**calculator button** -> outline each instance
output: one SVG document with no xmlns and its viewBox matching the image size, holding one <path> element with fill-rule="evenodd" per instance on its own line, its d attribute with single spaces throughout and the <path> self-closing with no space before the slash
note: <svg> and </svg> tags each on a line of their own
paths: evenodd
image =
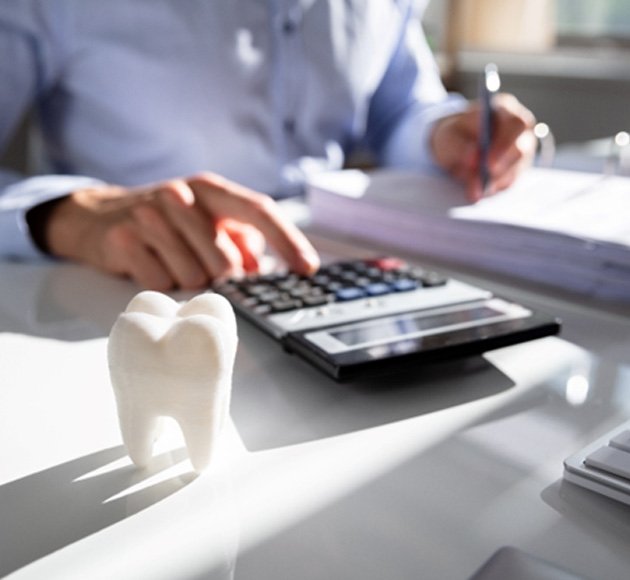
<svg viewBox="0 0 630 580">
<path fill-rule="evenodd" d="M 392 257 L 385 257 L 372 260 L 368 260 L 367 263 L 374 266 L 379 269 L 383 271 L 387 271 L 400 269 L 406 267 L 406 262 L 398 258 Z"/>
<path fill-rule="evenodd" d="M 215 287 L 215 292 L 222 294 L 230 294 L 234 292 L 239 291 L 238 285 L 234 282 L 228 281 L 221 284 Z"/>
<path fill-rule="evenodd" d="M 425 272 L 421 279 L 423 286 L 428 287 L 433 287 L 442 286 L 446 284 L 448 280 L 445 276 L 435 272 Z"/>
<path fill-rule="evenodd" d="M 248 296 L 239 301 L 239 303 L 243 306 L 247 308 L 252 308 L 258 305 L 259 305 L 260 301 L 259 302 L 258 298 L 252 296 Z"/>
<path fill-rule="evenodd" d="M 354 284 L 357 286 L 362 287 L 366 287 L 368 286 L 374 282 L 373 280 L 369 278 L 364 276 L 361 276 L 356 279 Z"/>
<path fill-rule="evenodd" d="M 290 291 L 300 284 L 298 279 L 286 279 L 288 280 L 283 280 L 277 283 L 276 286 L 279 290 L 286 291 Z"/>
<path fill-rule="evenodd" d="M 409 278 L 401 278 L 391 283 L 393 289 L 398 292 L 402 292 L 414 290 L 418 287 L 418 282 Z"/>
<path fill-rule="evenodd" d="M 330 295 L 320 294 L 322 295 L 313 295 L 305 296 L 301 299 L 305 306 L 320 306 L 328 304 L 331 300 Z"/>
<path fill-rule="evenodd" d="M 309 286 L 299 286 L 289 290 L 289 295 L 294 298 L 297 298 L 301 299 L 306 296 L 311 295 L 315 290 Z M 321 294 L 322 290 L 318 289 Z"/>
<path fill-rule="evenodd" d="M 261 302 L 268 303 L 284 298 L 284 296 L 277 290 L 270 290 L 257 295 L 257 297 Z"/>
<path fill-rule="evenodd" d="M 630 480 L 630 453 L 609 446 L 605 446 L 598 449 L 594 452 L 588 455 L 585 460 L 585 464 L 589 467 L 595 468 Z"/>
<path fill-rule="evenodd" d="M 337 300 L 342 301 L 346 301 L 353 300 L 364 297 L 366 293 L 364 289 L 357 287 L 348 287 L 344 288 L 341 288 L 336 291 L 336 296 Z"/>
<path fill-rule="evenodd" d="M 262 304 L 255 306 L 252 308 L 252 312 L 259 315 L 265 315 L 271 313 L 272 309 L 272 307 L 268 304 Z"/>
<path fill-rule="evenodd" d="M 365 287 L 364 289 L 367 294 L 371 296 L 377 296 L 390 293 L 392 289 L 390 285 L 383 282 L 375 282 Z"/>
<path fill-rule="evenodd" d="M 275 290 L 274 286 L 269 284 L 243 283 L 242 289 L 251 296 L 257 296 Z"/>
<path fill-rule="evenodd" d="M 300 300 L 292 299 L 278 299 L 270 304 L 272 312 L 283 312 L 291 310 L 300 308 L 302 306 L 302 302 Z"/>
<path fill-rule="evenodd" d="M 313 283 L 321 286 L 325 286 L 330 283 L 332 279 L 329 275 L 320 273 L 318 273 L 313 276 L 312 281 Z"/>
<path fill-rule="evenodd" d="M 332 282 L 325 286 L 325 288 L 328 292 L 335 293 L 341 289 L 345 287 L 344 286 L 341 282 L 335 281 Z"/>
</svg>

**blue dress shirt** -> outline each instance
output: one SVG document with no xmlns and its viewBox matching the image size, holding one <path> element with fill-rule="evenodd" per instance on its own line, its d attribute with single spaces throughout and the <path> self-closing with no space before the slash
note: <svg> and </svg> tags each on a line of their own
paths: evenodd
<svg viewBox="0 0 630 580">
<path fill-rule="evenodd" d="M 25 224 L 25 213 L 31 206 L 91 184 L 104 182 L 132 186 L 209 170 L 276 197 L 297 193 L 310 172 L 342 167 L 347 154 L 358 145 L 371 150 L 381 164 L 425 171 L 432 165 L 428 145 L 430 127 L 436 119 L 461 109 L 463 100 L 447 95 L 409 0 L 0 0 L 0 149 L 5 145 L 25 112 L 33 109 L 42 139 L 45 163 L 35 178 L 0 172 L 0 255 L 7 257 L 38 256 Z"/>
</svg>

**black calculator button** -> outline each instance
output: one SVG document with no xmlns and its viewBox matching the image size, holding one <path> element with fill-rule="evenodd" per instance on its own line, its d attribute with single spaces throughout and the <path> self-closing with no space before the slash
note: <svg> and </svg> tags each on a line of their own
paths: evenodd
<svg viewBox="0 0 630 580">
<path fill-rule="evenodd" d="M 284 297 L 280 291 L 271 289 L 260 294 L 256 296 L 261 302 L 268 303 L 281 299 Z"/>
<path fill-rule="evenodd" d="M 366 287 L 373 283 L 373 280 L 369 278 L 364 276 L 361 276 L 355 280 L 355 285 L 361 287 Z"/>
<path fill-rule="evenodd" d="M 328 304 L 331 300 L 331 298 L 334 299 L 334 296 L 323 294 L 319 295 L 313 295 L 305 296 L 301 299 L 305 306 L 320 306 Z"/>
<path fill-rule="evenodd" d="M 398 279 L 398 274 L 394 271 L 390 272 L 387 272 L 383 273 L 380 280 L 383 282 L 389 283 L 393 282 Z"/>
<path fill-rule="evenodd" d="M 259 299 L 255 297 L 251 296 L 245 296 L 240 300 L 238 301 L 243 307 L 248 308 L 254 308 L 254 307 L 259 305 L 260 303 Z"/>
<path fill-rule="evenodd" d="M 333 281 L 328 284 L 325 288 L 326 291 L 330 292 L 335 293 L 341 289 L 344 288 L 344 284 L 341 282 L 337 281 Z"/>
<path fill-rule="evenodd" d="M 312 281 L 315 285 L 325 286 L 330 283 L 332 279 L 329 275 L 321 273 L 318 273 L 313 276 Z"/>
<path fill-rule="evenodd" d="M 429 272 L 423 268 L 419 267 L 413 267 L 413 268 L 408 269 L 407 274 L 409 277 L 418 281 L 422 281 L 423 277 Z"/>
<path fill-rule="evenodd" d="M 342 281 L 350 283 L 354 283 L 358 278 L 359 274 L 353 270 L 347 270 L 342 272 L 339 276 L 339 277 Z"/>
<path fill-rule="evenodd" d="M 259 296 L 269 292 L 275 290 L 274 286 L 267 284 L 245 283 L 242 285 L 242 289 L 251 296 Z"/>
<path fill-rule="evenodd" d="M 280 299 L 273 301 L 270 305 L 272 312 L 283 312 L 292 310 L 300 308 L 303 304 L 302 301 L 294 299 Z"/>
<path fill-rule="evenodd" d="M 271 305 L 267 304 L 260 304 L 256 306 L 255 306 L 251 309 L 253 313 L 260 315 L 264 315 L 268 314 L 272 312 L 272 308 Z"/>
<path fill-rule="evenodd" d="M 251 297 L 244 293 L 239 290 L 234 290 L 225 293 L 221 292 L 231 301 L 234 302 L 241 303 Z"/>
<path fill-rule="evenodd" d="M 239 286 L 235 282 L 230 281 L 219 284 L 215 288 L 215 292 L 226 295 L 230 294 L 239 290 Z"/>
<path fill-rule="evenodd" d="M 334 265 L 327 266 L 320 269 L 320 273 L 328 275 L 332 277 L 336 277 L 340 275 L 344 270 L 342 264 L 332 264 Z"/>
<path fill-rule="evenodd" d="M 425 272 L 421 279 L 423 286 L 428 287 L 433 287 L 442 286 L 446 284 L 448 280 L 446 277 L 436 272 L 429 271 L 431 272 Z"/>
</svg>

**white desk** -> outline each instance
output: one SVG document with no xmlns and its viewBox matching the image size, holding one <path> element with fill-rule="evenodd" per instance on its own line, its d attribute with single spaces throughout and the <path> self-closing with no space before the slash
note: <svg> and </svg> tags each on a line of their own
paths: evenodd
<svg viewBox="0 0 630 580">
<path fill-rule="evenodd" d="M 177 578 L 296 579 L 467 579 L 499 546 L 512 545 L 593 578 L 626 579 L 630 568 L 630 508 L 561 482 L 563 458 L 630 415 L 630 309 L 599 309 L 597 305 L 533 292 L 519 285 L 486 278 L 485 286 L 563 317 L 563 338 L 550 338 L 497 351 L 475 360 L 439 366 L 389 380 L 336 384 L 246 324 L 241 322 L 232 407 L 234 429 L 225 436 L 222 457 L 212 470 L 194 479 L 175 428 L 160 440 L 160 457 L 148 472 L 137 471 L 129 464 L 122 447 L 106 369 L 105 339 L 115 318 L 137 290 L 130 284 L 72 265 L 1 265 L 0 272 L 0 576 L 11 573 L 16 579 Z M 363 254 L 367 251 L 319 240 L 326 254 Z M 478 284 L 483 279 L 468 272 L 458 276 Z"/>
</svg>

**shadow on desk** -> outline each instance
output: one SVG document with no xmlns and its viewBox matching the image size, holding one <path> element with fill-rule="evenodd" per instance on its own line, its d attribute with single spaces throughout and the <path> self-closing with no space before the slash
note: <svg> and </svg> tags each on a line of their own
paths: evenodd
<svg viewBox="0 0 630 580">
<path fill-rule="evenodd" d="M 374 427 L 434 412 L 498 394 L 513 387 L 515 382 L 481 356 L 430 365 L 397 374 L 337 383 L 298 357 L 284 352 L 279 344 L 245 322 L 239 326 L 240 343 L 235 368 L 231 409 L 233 420 L 248 450 L 256 451 L 306 442 Z"/>
<path fill-rule="evenodd" d="M 192 481 L 194 474 L 189 473 L 168 479 L 122 496 L 116 497 L 132 486 L 137 485 L 185 458 L 187 453 L 183 449 L 157 456 L 150 469 L 140 471 L 130 464 L 101 473 L 97 471 L 126 456 L 126 452 L 122 446 L 99 451 L 53 467 L 0 486 L 0 575 L 2 577 L 22 567 L 122 520 L 166 498 Z"/>
</svg>

